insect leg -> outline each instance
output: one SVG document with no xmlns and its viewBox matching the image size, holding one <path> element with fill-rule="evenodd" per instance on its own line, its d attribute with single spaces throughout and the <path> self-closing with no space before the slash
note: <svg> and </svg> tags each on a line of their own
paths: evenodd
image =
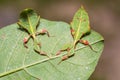
<svg viewBox="0 0 120 80">
<path fill-rule="evenodd" d="M 28 46 L 26 45 L 30 38 L 32 36 L 30 35 L 28 36 L 23 39 L 23 43 L 24 47 L 28 48 Z"/>
<path fill-rule="evenodd" d="M 79 42 L 90 47 L 92 51 L 93 50 L 94 52 L 98 52 L 96 51 L 95 51 L 91 45 L 90 46 L 89 41 L 85 40 L 79 40 Z"/>
<path fill-rule="evenodd" d="M 63 51 L 67 51 L 67 54 L 63 56 L 62 57 L 61 61 L 57 64 L 59 64 L 63 61 L 66 60 L 74 55 L 74 49 L 73 48 L 71 49 L 69 48 L 66 50 Z"/>
<path fill-rule="evenodd" d="M 48 34 L 47 35 L 49 38 L 50 36 L 49 32 L 45 29 L 41 29 L 40 31 L 35 34 L 37 35 L 44 34 Z"/>
<path fill-rule="evenodd" d="M 38 41 L 36 37 L 34 40 L 34 48 L 35 52 L 36 52 L 41 55 L 43 55 L 49 57 L 46 52 L 42 51 L 41 50 L 41 43 L 39 42 Z"/>
</svg>

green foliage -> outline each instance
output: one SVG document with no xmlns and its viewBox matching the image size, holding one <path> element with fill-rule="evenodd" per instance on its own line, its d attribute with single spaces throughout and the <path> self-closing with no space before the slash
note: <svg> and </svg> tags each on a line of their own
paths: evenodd
<svg viewBox="0 0 120 80">
<path fill-rule="evenodd" d="M 82 39 L 88 40 L 90 43 L 90 44 L 97 52 L 92 51 L 89 46 L 86 46 L 82 44 L 77 44 L 75 51 L 75 55 L 68 59 L 64 61 L 63 61 L 59 64 L 58 64 L 61 59 L 62 56 L 66 54 L 67 54 L 67 52 L 63 52 L 62 54 L 56 56 L 56 52 L 60 50 L 61 47 L 65 44 L 69 42 L 73 42 L 73 39 L 70 32 L 70 25 L 64 22 L 49 21 L 44 19 L 40 19 L 40 25 L 38 26 L 38 30 L 44 28 L 48 30 L 50 34 L 51 35 L 55 37 L 48 37 L 47 35 L 43 35 L 37 36 L 39 40 L 41 43 L 41 50 L 47 52 L 47 53 L 50 57 L 50 58 L 40 55 L 33 50 L 33 42 L 31 38 L 30 37 L 30 41 L 28 43 L 28 49 L 26 49 L 23 45 L 23 38 L 28 35 L 27 33 L 19 29 L 19 27 L 17 24 L 13 24 L 3 28 L 0 31 L 0 76 L 0 80 L 87 80 L 94 70 L 96 66 L 103 49 L 104 45 L 103 44 L 103 37 L 95 31 L 91 30 L 91 33 L 83 37 Z"/>
</svg>

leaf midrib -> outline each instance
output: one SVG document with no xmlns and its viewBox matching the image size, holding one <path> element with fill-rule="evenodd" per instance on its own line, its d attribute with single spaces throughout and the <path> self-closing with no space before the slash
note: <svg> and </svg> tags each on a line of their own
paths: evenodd
<svg viewBox="0 0 120 80">
<path fill-rule="evenodd" d="M 3 72 L 1 75 L 0 73 L 0 77 L 7 76 L 5 75 L 11 74 L 24 69 L 25 68 L 26 68 L 39 64 L 43 62 L 47 62 L 46 61 L 58 58 L 64 55 L 65 54 L 60 54 L 62 55 L 52 56 L 54 57 L 44 59 L 33 63 L 29 64 L 25 66 L 20 67 L 16 69 L 11 70 L 6 72 Z M 99 40 L 95 42 L 90 44 L 91 45 L 92 45 L 98 42 L 102 41 L 102 39 Z M 83 47 L 76 49 L 75 51 L 85 48 L 87 46 L 83 46 Z"/>
</svg>

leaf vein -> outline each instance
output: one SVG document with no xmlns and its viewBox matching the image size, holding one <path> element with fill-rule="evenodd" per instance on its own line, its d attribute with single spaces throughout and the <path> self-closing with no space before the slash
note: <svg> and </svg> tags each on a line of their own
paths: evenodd
<svg viewBox="0 0 120 80">
<path fill-rule="evenodd" d="M 9 54 L 11 54 L 10 57 L 9 57 L 6 65 L 5 73 L 7 71 L 9 63 L 11 61 L 11 59 L 14 53 L 13 52 L 14 52 L 14 50 L 16 49 L 17 44 L 22 35 L 24 34 L 21 35 L 21 33 L 20 34 L 18 34 L 18 36 L 19 38 L 16 40 L 15 45 L 12 47 L 12 49 Z M 21 35 L 21 36 L 20 35 Z"/>
</svg>

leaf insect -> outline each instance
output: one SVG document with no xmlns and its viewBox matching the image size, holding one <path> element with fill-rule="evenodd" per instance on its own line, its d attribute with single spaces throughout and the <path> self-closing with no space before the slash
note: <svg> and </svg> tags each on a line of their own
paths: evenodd
<svg viewBox="0 0 120 80">
<path fill-rule="evenodd" d="M 48 37 L 50 37 L 49 33 L 46 29 L 42 29 L 37 32 L 37 28 L 40 22 L 40 16 L 38 16 L 36 12 L 34 10 L 30 9 L 26 9 L 24 10 L 20 13 L 20 18 L 18 23 L 17 23 L 20 27 L 21 29 L 26 30 L 26 31 L 29 35 L 26 37 L 25 37 L 23 41 L 24 47 L 28 48 L 28 46 L 26 45 L 30 38 L 34 39 L 33 40 L 34 46 L 34 50 L 38 53 L 42 55 L 48 56 L 47 55 L 44 51 L 41 51 L 41 44 L 38 40 L 36 36 L 40 35 L 41 34 L 47 34 Z"/>
<path fill-rule="evenodd" d="M 91 46 L 87 40 L 83 40 L 81 39 L 83 36 L 88 34 L 89 32 L 90 34 L 90 29 L 89 18 L 87 13 L 83 7 L 83 5 L 76 13 L 70 25 L 70 28 L 71 34 L 73 38 L 73 42 L 72 43 L 68 43 L 63 46 L 61 50 L 58 51 L 56 55 L 58 55 L 62 53 L 60 52 L 67 51 L 67 55 L 66 53 L 62 58 L 63 59 L 59 62 L 60 64 L 62 60 L 63 61 L 69 58 L 75 54 L 75 50 L 76 46 L 78 43 L 83 43 L 81 44 L 87 45 L 93 50 Z"/>
</svg>

